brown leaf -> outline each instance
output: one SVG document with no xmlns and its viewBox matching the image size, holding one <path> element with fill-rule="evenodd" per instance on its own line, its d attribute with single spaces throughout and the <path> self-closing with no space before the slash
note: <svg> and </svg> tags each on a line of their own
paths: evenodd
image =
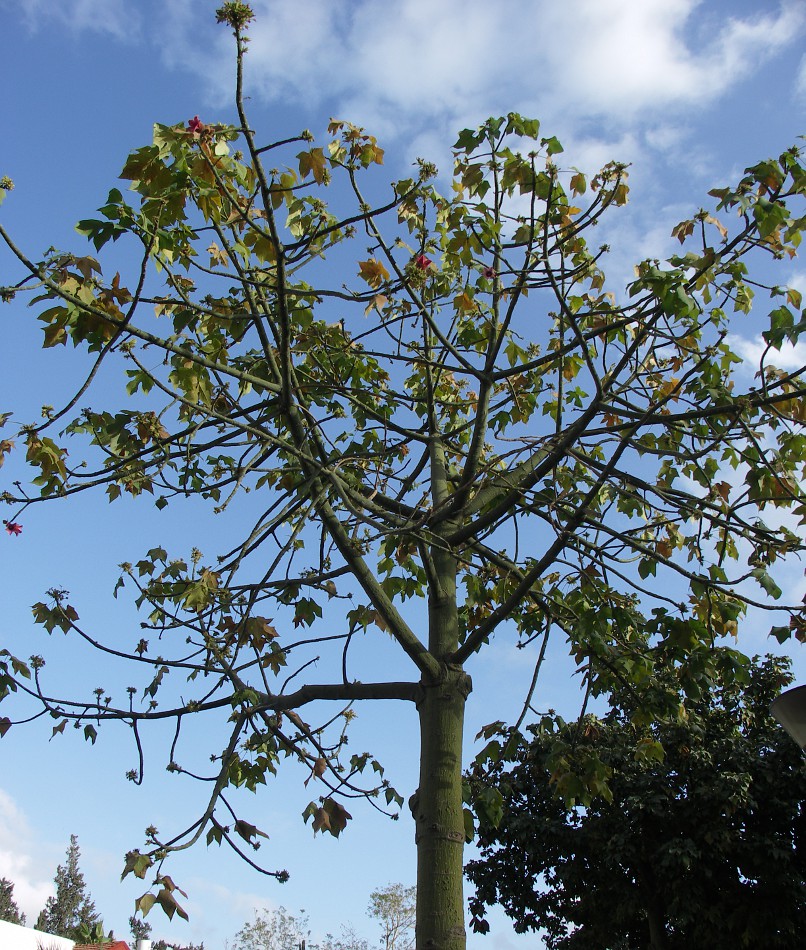
<svg viewBox="0 0 806 950">
<path fill-rule="evenodd" d="M 315 761 L 310 774 L 304 783 L 306 787 L 312 778 L 320 778 L 325 772 L 327 767 L 327 763 L 326 759 L 322 757 L 318 757 Z"/>
<path fill-rule="evenodd" d="M 327 816 L 327 829 L 334 837 L 338 837 L 341 832 L 345 829 L 347 823 L 352 817 L 340 803 L 331 798 L 326 798 L 322 804 L 322 810 Z"/>
</svg>

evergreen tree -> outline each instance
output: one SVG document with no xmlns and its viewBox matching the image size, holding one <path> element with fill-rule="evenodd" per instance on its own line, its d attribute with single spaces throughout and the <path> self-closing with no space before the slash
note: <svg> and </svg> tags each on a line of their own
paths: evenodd
<svg viewBox="0 0 806 950">
<path fill-rule="evenodd" d="M 160 939 L 152 944 L 152 950 L 204 950 L 204 942 L 198 945 L 194 944 L 181 945 L 176 943 L 167 942 L 163 939 Z"/>
<path fill-rule="evenodd" d="M 100 920 L 93 901 L 87 893 L 84 877 L 78 866 L 80 851 L 76 835 L 71 835 L 70 844 L 67 850 L 65 865 L 58 865 L 54 880 L 56 887 L 55 896 L 49 897 L 37 920 L 35 929 L 55 935 L 71 938 L 84 923 L 90 928 Z"/>
<path fill-rule="evenodd" d="M 149 940 L 152 929 L 151 924 L 144 920 L 132 914 L 129 919 L 129 926 L 135 946 L 138 940 Z"/>
<path fill-rule="evenodd" d="M 5 878 L 0 878 L 0 920 L 20 925 L 25 925 L 26 919 L 25 914 L 21 913 L 13 897 L 14 883 Z"/>
</svg>

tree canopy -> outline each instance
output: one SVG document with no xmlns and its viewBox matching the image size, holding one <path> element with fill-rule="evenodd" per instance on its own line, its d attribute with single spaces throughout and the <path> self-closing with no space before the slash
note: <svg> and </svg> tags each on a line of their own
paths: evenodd
<svg viewBox="0 0 806 950">
<path fill-rule="evenodd" d="M 368 942 L 358 935 L 350 925 L 344 925 L 338 938 L 329 933 L 318 943 L 312 943 L 308 917 L 304 910 L 295 915 L 281 906 L 273 910 L 265 908 L 256 909 L 252 920 L 246 923 L 236 935 L 232 944 L 232 950 L 305 950 L 306 946 L 310 950 L 368 950 Z"/>
<path fill-rule="evenodd" d="M 36 929 L 54 935 L 75 939 L 83 927 L 88 931 L 101 921 L 94 904 L 88 893 L 84 877 L 79 865 L 80 850 L 76 835 L 71 835 L 64 865 L 58 865 L 54 878 L 55 894 L 47 899 L 45 906 L 37 918 Z"/>
<path fill-rule="evenodd" d="M 511 745 L 508 756 L 471 771 L 468 783 L 480 795 L 491 786 L 503 795 L 500 825 L 482 816 L 479 825 L 480 858 L 468 863 L 467 873 L 476 890 L 470 901 L 474 929 L 486 930 L 485 907 L 500 904 L 521 932 L 544 929 L 547 948 L 663 948 L 766 946 L 770 948 L 793 948 L 806 923 L 806 768 L 800 751 L 769 713 L 770 702 L 792 679 L 788 661 L 769 657 L 752 661 L 749 683 L 719 684 L 696 699 L 679 696 L 687 711 L 681 720 L 648 727 L 636 723 L 641 701 L 626 690 L 616 695 L 604 717 L 588 716 L 574 724 L 550 715 L 531 728 L 530 740 Z M 593 746 L 612 772 L 608 795 L 569 810 L 552 791 L 552 774 L 560 746 L 569 755 L 581 755 Z"/>
<path fill-rule="evenodd" d="M 383 151 L 372 134 L 335 120 L 319 146 L 311 134 L 263 136 L 250 123 L 244 107 L 243 65 L 252 10 L 230 1 L 216 15 L 235 33 L 237 126 L 201 120 L 155 126 L 153 143 L 132 152 L 101 210 L 77 226 L 100 256 L 56 250 L 35 262 L 0 225 L 0 236 L 23 270 L 1 293 L 8 302 L 30 292 L 48 347 L 78 346 L 94 363 L 69 403 L 21 424 L 0 443 L 5 456 L 22 447 L 34 477 L 5 491 L 9 544 L 47 507 L 88 491 L 176 506 L 245 526 L 237 543 L 208 562 L 189 538 L 182 552 L 157 545 L 123 567 L 115 593 L 130 592 L 143 614 L 142 630 L 104 640 L 80 621 L 80 602 L 56 587 L 33 608 L 36 622 L 83 642 L 143 676 L 139 688 L 110 682 L 89 697 L 53 695 L 42 655 L 25 659 L 0 650 L 0 699 L 8 700 L 0 734 L 38 711 L 55 719 L 54 735 L 73 722 L 90 742 L 111 721 L 131 729 L 138 763 L 128 777 L 143 780 L 142 730 L 150 723 L 174 723 L 170 771 L 206 780 L 207 804 L 175 833 L 149 828 L 145 845 L 128 853 L 124 871 L 154 882 L 138 906 L 183 913 L 164 860 L 199 839 L 233 848 L 255 867 L 284 880 L 253 853 L 266 834 L 246 816 L 236 789 L 257 790 L 290 758 L 316 790 L 303 813 L 316 832 L 342 834 L 357 796 L 395 814 L 402 802 L 375 755 L 349 752 L 346 741 L 356 701 L 395 700 L 415 704 L 420 718 L 420 786 L 409 802 L 416 825 L 418 946 L 463 947 L 462 864 L 465 829 L 461 787 L 463 716 L 473 664 L 497 636 L 519 644 L 538 675 L 549 638 L 564 640 L 592 695 L 654 675 L 645 633 L 664 645 L 685 692 L 741 661 L 714 644 L 735 632 L 748 604 L 774 613 L 776 636 L 805 638 L 803 606 L 782 600 L 774 562 L 802 552 L 804 392 L 803 374 L 775 367 L 776 350 L 797 340 L 803 326 L 800 294 L 775 280 L 775 264 L 794 255 L 800 240 L 806 175 L 796 147 L 748 169 L 737 186 L 713 190 L 717 208 L 697 211 L 673 230 L 682 247 L 669 261 L 642 260 L 625 290 L 605 280 L 606 247 L 591 246 L 593 227 L 628 200 L 627 168 L 612 162 L 590 178 L 564 160 L 562 145 L 515 112 L 459 133 L 451 186 L 438 188 L 436 167 L 421 160 L 412 178 L 381 186 Z M 228 736 L 212 753 L 212 771 L 183 762 L 183 727 L 197 719 L 223 722 Z M 755 297 L 767 344 L 753 380 L 730 347 L 728 333 L 748 317 Z M 385 679 L 364 682 L 355 672 L 381 636 L 392 640 L 400 660 Z M 601 764 L 562 780 L 601 791 L 607 772 Z M 125 274 L 104 264 L 113 241 L 138 259 Z M 673 715 L 668 690 L 641 714 Z M 332 660 L 332 675 L 317 673 L 316 657 Z M 109 384 L 116 371 L 123 385 L 119 398 Z"/>
<path fill-rule="evenodd" d="M 13 896 L 14 888 L 14 883 L 3 876 L 0 880 L 0 920 L 6 921 L 15 924 L 24 926 L 26 921 L 26 915 L 21 912 Z"/>
<path fill-rule="evenodd" d="M 368 911 L 369 916 L 379 921 L 382 930 L 381 943 L 384 950 L 414 950 L 415 944 L 416 904 L 416 888 L 397 883 L 376 890 L 371 893 Z"/>
</svg>

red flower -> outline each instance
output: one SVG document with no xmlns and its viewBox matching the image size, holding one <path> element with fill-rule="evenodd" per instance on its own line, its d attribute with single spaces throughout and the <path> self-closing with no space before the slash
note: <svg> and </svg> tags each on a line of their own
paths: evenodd
<svg viewBox="0 0 806 950">
<path fill-rule="evenodd" d="M 482 271 L 483 277 L 489 280 L 496 278 L 496 271 L 493 267 L 489 266 L 485 266 Z"/>
<path fill-rule="evenodd" d="M 416 266 L 420 269 L 424 271 L 430 268 L 434 264 L 425 254 L 421 254 L 416 257 L 414 262 Z"/>
<path fill-rule="evenodd" d="M 200 134 L 205 127 L 201 121 L 198 115 L 195 115 L 192 119 L 188 121 L 188 131 L 194 134 Z"/>
<path fill-rule="evenodd" d="M 15 522 L 10 522 L 4 519 L 4 523 L 7 533 L 10 535 L 16 536 L 21 534 L 22 530 L 22 526 Z"/>
</svg>

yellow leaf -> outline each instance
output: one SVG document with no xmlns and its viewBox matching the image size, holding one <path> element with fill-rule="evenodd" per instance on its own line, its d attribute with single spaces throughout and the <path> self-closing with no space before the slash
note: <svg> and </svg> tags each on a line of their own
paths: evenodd
<svg viewBox="0 0 806 950">
<path fill-rule="evenodd" d="M 377 294 L 370 302 L 365 309 L 365 316 L 367 316 L 371 310 L 375 310 L 379 313 L 381 313 L 383 309 L 388 303 L 388 298 L 382 294 Z"/>
<path fill-rule="evenodd" d="M 359 262 L 359 276 L 363 278 L 370 286 L 376 289 L 389 279 L 389 273 L 383 264 L 374 257 L 366 261 Z"/>
<path fill-rule="evenodd" d="M 210 267 L 212 268 L 219 264 L 224 267 L 228 267 L 228 259 L 226 253 L 214 242 L 211 243 L 207 250 L 210 256 Z"/>
<path fill-rule="evenodd" d="M 304 151 L 298 154 L 300 176 L 305 179 L 310 173 L 317 184 L 327 183 L 329 179 L 329 171 L 327 165 L 327 161 L 322 148 L 316 147 L 308 151 Z"/>
<path fill-rule="evenodd" d="M 576 172 L 571 178 L 569 183 L 572 193 L 576 195 L 582 194 L 586 191 L 587 185 L 585 175 L 580 172 Z"/>
<path fill-rule="evenodd" d="M 678 401 L 679 397 L 679 392 L 677 392 L 680 384 L 678 378 L 672 378 L 661 383 L 657 389 L 658 395 L 662 398 L 668 397 L 673 401 Z"/>
<path fill-rule="evenodd" d="M 478 309 L 475 300 L 466 293 L 464 291 L 463 293 L 455 297 L 453 302 L 456 309 L 466 313 L 474 312 Z"/>
</svg>

